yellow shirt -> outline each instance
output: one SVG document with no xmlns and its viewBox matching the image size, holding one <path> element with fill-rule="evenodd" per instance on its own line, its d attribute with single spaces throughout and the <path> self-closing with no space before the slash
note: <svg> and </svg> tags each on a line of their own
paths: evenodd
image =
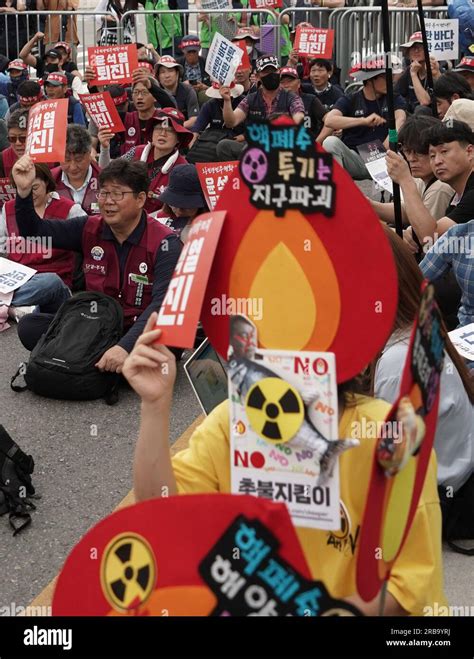
<svg viewBox="0 0 474 659">
<path fill-rule="evenodd" d="M 340 470 L 341 501 L 345 512 L 345 523 L 341 531 L 332 532 L 303 528 L 296 529 L 313 577 L 324 582 L 333 597 L 344 598 L 357 592 L 355 579 L 358 542 L 369 483 L 376 440 L 363 438 L 353 432 L 355 423 L 384 420 L 391 406 L 384 401 L 357 395 L 357 404 L 346 408 L 339 423 L 339 434 L 341 438 L 354 436 L 360 439 L 360 446 L 343 453 L 339 460 Z M 388 589 L 402 607 L 413 615 L 423 615 L 424 606 L 444 605 L 441 541 L 441 516 L 437 488 L 435 455 L 433 451 L 418 507 L 408 537 L 401 553 L 392 569 Z M 216 408 L 193 433 L 188 448 L 174 456 L 172 462 L 179 493 L 230 493 L 229 403 L 225 402 Z"/>
</svg>

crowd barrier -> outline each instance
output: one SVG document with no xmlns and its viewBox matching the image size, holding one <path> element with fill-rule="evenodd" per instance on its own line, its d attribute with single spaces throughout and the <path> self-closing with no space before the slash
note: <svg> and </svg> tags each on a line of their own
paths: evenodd
<svg viewBox="0 0 474 659">
<path fill-rule="evenodd" d="M 37 31 L 45 32 L 45 39 L 40 46 L 41 52 L 59 41 L 67 41 L 72 47 L 75 58 L 79 46 L 80 54 L 79 61 L 80 69 L 84 70 L 87 48 L 98 44 L 100 35 L 95 26 L 96 12 L 88 10 L 75 11 L 41 11 L 0 14 L 0 53 L 11 59 L 15 58 L 21 49 Z M 366 55 L 383 52 L 381 9 L 377 7 L 356 7 L 333 9 L 303 6 L 284 9 L 279 18 L 288 15 L 292 26 L 304 21 L 316 27 L 328 27 L 335 30 L 334 58 L 341 71 L 341 82 L 349 81 L 348 73 L 352 65 Z M 155 42 L 159 53 L 176 55 L 182 34 L 198 31 L 201 24 L 198 20 L 201 10 L 192 8 L 188 10 L 140 10 L 124 14 L 118 26 L 117 33 L 118 43 L 126 43 L 138 16 L 142 16 L 147 24 L 147 42 Z M 224 10 L 206 10 L 206 14 L 223 35 L 231 39 L 240 24 L 266 27 L 265 44 L 267 50 L 281 56 L 281 29 L 271 10 L 265 9 L 248 11 L 228 9 Z M 398 53 L 401 45 L 419 26 L 417 10 L 413 8 L 397 8 L 389 10 L 392 52 Z M 447 7 L 424 7 L 426 18 L 444 18 L 447 14 Z M 136 41 L 136 32 L 131 34 Z"/>
</svg>

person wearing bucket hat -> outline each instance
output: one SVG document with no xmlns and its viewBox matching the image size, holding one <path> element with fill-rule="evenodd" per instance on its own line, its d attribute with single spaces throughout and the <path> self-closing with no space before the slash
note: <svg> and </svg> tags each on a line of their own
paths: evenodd
<svg viewBox="0 0 474 659">
<path fill-rule="evenodd" d="M 206 60 L 199 55 L 201 44 L 199 38 L 194 35 L 185 35 L 181 42 L 181 49 L 184 53 L 182 57 L 177 58 L 177 63 L 181 65 L 183 70 L 183 83 L 187 85 L 191 85 L 197 94 L 200 106 L 207 100 L 204 94 L 211 83 L 209 74 L 205 71 Z"/>
<path fill-rule="evenodd" d="M 458 64 L 453 70 L 455 72 L 460 74 L 466 79 L 470 86 L 472 91 L 474 92 L 474 56 L 467 56 L 462 58 Z"/>
<path fill-rule="evenodd" d="M 199 113 L 199 105 L 197 96 L 192 86 L 183 84 L 180 80 L 184 72 L 183 67 L 172 56 L 162 56 L 156 67 L 156 76 L 161 87 L 169 93 L 174 99 L 178 108 L 185 117 L 185 127 L 190 128 L 193 126 Z"/>
<path fill-rule="evenodd" d="M 370 175 L 362 159 L 357 151 L 358 146 L 377 139 L 384 143 L 385 148 L 388 148 L 388 130 L 387 125 L 388 111 L 385 61 L 383 55 L 365 57 L 361 63 L 352 68 L 351 74 L 354 79 L 363 83 L 363 88 L 349 97 L 345 96 L 338 99 L 334 107 L 325 117 L 325 126 L 333 130 L 343 130 L 341 139 L 332 135 L 324 139 L 323 146 L 328 152 L 333 154 L 336 159 L 351 175 L 354 180 L 371 179 Z M 394 102 L 396 128 L 400 129 L 406 119 L 405 102 L 399 95 L 395 95 Z"/>
<path fill-rule="evenodd" d="M 167 187 L 161 193 L 159 198 L 164 206 L 154 215 L 158 221 L 173 229 L 185 243 L 191 222 L 198 215 L 209 211 L 203 194 L 197 170 L 193 164 L 178 164 L 171 171 Z"/>
<path fill-rule="evenodd" d="M 400 46 L 404 57 L 410 60 L 410 65 L 400 77 L 395 88 L 396 93 L 400 94 L 406 100 L 408 113 L 413 113 L 420 106 L 428 107 L 431 103 L 431 99 L 428 89 L 428 84 L 422 34 L 421 32 L 415 32 L 410 36 L 409 40 Z M 439 68 L 439 64 L 434 57 L 430 57 L 431 68 L 434 82 L 441 74 Z"/>
<path fill-rule="evenodd" d="M 84 112 L 81 103 L 71 95 L 67 96 L 68 84 L 67 77 L 64 72 L 54 72 L 49 73 L 45 81 L 44 88 L 45 93 L 48 99 L 62 99 L 67 98 L 68 102 L 68 124 L 77 124 L 86 126 L 86 122 Z"/>
<path fill-rule="evenodd" d="M 161 208 L 160 194 L 167 184 L 170 172 L 175 165 L 187 163 L 186 159 L 179 153 L 181 149 L 188 147 L 193 137 L 193 133 L 184 127 L 184 118 L 181 112 L 175 108 L 164 108 L 155 111 L 150 120 L 153 130 L 151 136 L 151 141 L 146 144 L 134 147 L 120 158 L 130 161 L 137 160 L 146 163 L 150 180 L 150 184 L 145 209 L 148 213 L 153 213 Z M 110 162 L 110 141 L 114 134 L 107 129 L 101 129 L 98 133 L 101 149 L 99 160 L 100 167 L 106 167 Z"/>
</svg>

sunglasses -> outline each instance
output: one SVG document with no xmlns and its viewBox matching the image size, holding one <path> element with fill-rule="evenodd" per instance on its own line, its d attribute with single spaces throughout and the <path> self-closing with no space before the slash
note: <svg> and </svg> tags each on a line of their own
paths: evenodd
<svg viewBox="0 0 474 659">
<path fill-rule="evenodd" d="M 8 140 L 10 143 L 14 143 L 18 142 L 21 144 L 25 144 L 27 139 L 27 136 L 17 135 L 18 136 L 8 135 Z"/>
</svg>

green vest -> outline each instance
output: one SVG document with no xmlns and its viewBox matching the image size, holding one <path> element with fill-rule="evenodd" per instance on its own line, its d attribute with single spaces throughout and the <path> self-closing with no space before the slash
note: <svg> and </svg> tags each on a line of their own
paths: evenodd
<svg viewBox="0 0 474 659">
<path fill-rule="evenodd" d="M 173 44 L 174 37 L 182 36 L 182 31 L 180 17 L 178 14 L 169 14 L 164 13 L 157 16 L 149 15 L 146 16 L 146 30 L 149 41 L 157 50 L 171 48 Z M 168 0 L 146 0 L 144 6 L 145 10 L 153 10 L 157 11 L 164 10 L 169 10 Z"/>
</svg>

